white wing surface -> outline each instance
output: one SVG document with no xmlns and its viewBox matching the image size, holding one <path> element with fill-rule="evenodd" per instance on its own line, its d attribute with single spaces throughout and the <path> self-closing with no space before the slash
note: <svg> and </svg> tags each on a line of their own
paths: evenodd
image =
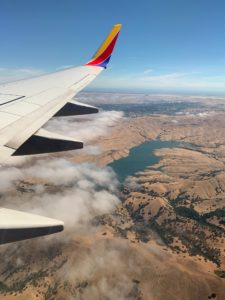
<svg viewBox="0 0 225 300">
<path fill-rule="evenodd" d="M 111 32 L 90 61 L 83 66 L 71 68 L 33 78 L 0 85 L 0 163 L 3 163 L 10 155 L 24 155 L 46 153 L 76 149 L 82 148 L 84 143 L 42 129 L 42 127 L 51 117 L 95 113 L 99 111 L 94 107 L 72 100 L 73 97 L 91 82 L 106 68 L 117 40 L 122 25 L 118 24 L 113 27 Z M 31 237 L 34 236 L 47 234 L 62 230 L 63 226 L 62 222 L 37 216 L 33 217 L 29 214 L 12 211 L 4 209 L 0 209 L 0 243 L 4 243 Z M 39 231 L 32 231 L 35 227 Z M 50 230 L 45 230 L 48 228 L 53 228 Z"/>
<path fill-rule="evenodd" d="M 0 109 L 0 157 L 1 161 L 14 153 L 52 117 L 69 101 L 81 90 L 91 82 L 104 68 L 93 66 L 83 66 L 78 68 L 74 68 L 35 78 L 8 84 L 0 86 L 0 94 L 1 98 Z"/>
</svg>

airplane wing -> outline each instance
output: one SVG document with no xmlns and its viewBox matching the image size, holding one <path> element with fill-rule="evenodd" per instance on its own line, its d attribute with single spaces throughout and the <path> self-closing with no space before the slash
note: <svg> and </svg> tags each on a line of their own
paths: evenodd
<svg viewBox="0 0 225 300">
<path fill-rule="evenodd" d="M 119 34 L 121 25 L 117 23 L 89 62 L 82 66 L 78 67 L 70 68 L 33 78 L 0 85 L 0 163 L 3 163 L 10 155 L 25 155 L 47 153 L 77 149 L 83 148 L 83 143 L 74 139 L 56 134 L 45 130 L 41 127 L 52 117 L 95 113 L 99 111 L 97 108 L 72 100 L 73 97 L 91 82 L 107 67 Z M 31 217 L 24 214 L 22 218 L 20 213 L 0 209 L 0 244 L 11 240 L 5 237 L 12 230 L 23 230 L 27 233 L 29 227 L 31 233 L 33 228 L 51 228 L 53 232 L 62 230 L 63 226 L 62 222 L 52 220 L 52 222 L 41 217 L 34 218 L 34 224 Z M 4 215 L 8 215 L 8 220 L 18 219 L 20 223 L 14 222 L 12 226 L 4 225 L 5 220 Z M 47 230 L 38 230 L 38 235 L 47 234 Z M 19 236 L 29 236 L 24 233 L 22 234 L 13 234 L 19 238 Z M 23 219 L 25 223 L 20 221 Z"/>
<path fill-rule="evenodd" d="M 82 113 L 92 112 L 96 112 L 95 108 L 88 107 L 71 100 L 74 96 L 98 76 L 107 65 L 109 61 L 119 33 L 121 25 L 117 24 L 113 29 L 91 60 L 83 66 L 68 69 L 30 79 L 0 85 L 0 162 L 4 162 L 7 157 L 11 155 L 23 155 L 61 151 L 82 148 L 82 143 L 66 137 L 64 139 L 42 130 L 41 128 L 51 117 L 69 114 L 77 114 Z"/>
<path fill-rule="evenodd" d="M 0 244 L 3 244 L 32 238 L 51 234 L 62 231 L 64 227 L 64 225 L 62 221 L 57 220 L 32 214 L 4 208 L 0 208 Z"/>
</svg>

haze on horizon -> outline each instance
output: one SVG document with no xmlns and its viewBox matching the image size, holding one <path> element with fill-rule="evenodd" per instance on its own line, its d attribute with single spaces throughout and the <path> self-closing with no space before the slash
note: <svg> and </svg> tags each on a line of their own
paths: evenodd
<svg viewBox="0 0 225 300">
<path fill-rule="evenodd" d="M 0 82 L 15 80 L 48 72 L 74 65 L 80 65 L 88 61 L 111 27 L 118 22 L 123 24 L 122 32 L 108 71 L 88 87 L 88 91 L 109 91 L 193 94 L 208 95 L 225 95 L 225 41 L 224 37 L 225 19 L 225 2 L 221 0 L 212 1 L 206 0 L 190 1 L 143 0 L 138 3 L 127 1 L 117 1 L 112 2 L 84 0 L 72 1 L 73 0 L 57 1 L 50 0 L 30 1 L 26 0 L 16 1 L 0 1 L 0 27 L 2 42 L 0 53 L 1 60 L 0 67 Z"/>
</svg>

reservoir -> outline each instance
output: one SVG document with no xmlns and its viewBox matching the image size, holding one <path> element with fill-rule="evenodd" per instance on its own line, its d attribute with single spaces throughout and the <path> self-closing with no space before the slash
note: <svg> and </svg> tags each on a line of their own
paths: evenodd
<svg viewBox="0 0 225 300">
<path fill-rule="evenodd" d="M 131 149 L 128 156 L 115 161 L 109 164 L 113 169 L 117 175 L 120 183 L 124 183 L 124 182 L 128 176 L 132 176 L 136 173 L 140 171 L 144 171 L 145 168 L 158 163 L 161 158 L 154 155 L 154 150 L 162 148 L 169 148 L 178 147 L 182 145 L 177 142 L 173 141 L 169 141 L 151 140 L 153 141 L 148 141 L 142 144 Z"/>
</svg>

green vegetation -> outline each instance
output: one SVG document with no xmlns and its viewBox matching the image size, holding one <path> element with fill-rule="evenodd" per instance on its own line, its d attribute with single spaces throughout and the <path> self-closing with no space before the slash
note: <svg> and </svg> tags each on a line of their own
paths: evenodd
<svg viewBox="0 0 225 300">
<path fill-rule="evenodd" d="M 220 217 L 225 217 L 225 209 L 217 209 L 214 211 L 210 212 L 203 215 L 204 219 L 210 218 L 215 216 Z"/>
<path fill-rule="evenodd" d="M 21 292 L 20 291 L 24 290 L 27 285 L 29 283 L 33 285 L 33 286 L 37 286 L 38 281 L 41 278 L 47 277 L 48 275 L 47 271 L 38 271 L 40 272 L 35 272 L 31 274 L 24 279 L 20 281 L 14 283 L 10 286 L 7 285 L 2 282 L 0 282 L 0 293 Z"/>
<path fill-rule="evenodd" d="M 139 288 L 139 283 L 137 283 L 133 281 L 134 283 L 134 284 L 131 290 L 127 296 L 129 296 L 126 298 L 133 300 L 142 300 L 143 298 L 142 299 L 142 294 Z"/>
<path fill-rule="evenodd" d="M 121 227 L 116 226 L 115 228 L 114 226 L 115 232 L 116 230 L 117 235 L 123 238 L 127 238 L 127 230 L 125 229 L 119 228 Z"/>
<path fill-rule="evenodd" d="M 220 250 L 213 246 L 208 241 L 205 229 L 210 230 L 211 240 L 223 235 L 223 229 L 213 224 L 208 223 L 207 220 L 208 214 L 203 216 L 194 210 L 193 204 L 189 207 L 183 206 L 178 206 L 173 202 L 172 206 L 176 215 L 176 219 L 170 219 L 166 218 L 162 223 L 158 223 L 159 217 L 163 215 L 166 211 L 165 207 L 161 207 L 156 215 L 147 221 L 142 216 L 144 208 L 149 203 L 141 203 L 137 209 L 133 208 L 132 201 L 125 206 L 134 222 L 132 228 L 135 232 L 137 238 L 143 242 L 148 242 L 150 239 L 152 231 L 156 232 L 163 242 L 174 251 L 178 252 L 187 250 L 189 254 L 194 256 L 198 255 L 203 256 L 206 260 L 210 260 L 220 266 Z M 181 248 L 174 244 L 174 238 L 178 238 L 185 247 Z M 224 213 L 217 209 L 216 214 L 221 216 Z M 186 199 L 183 194 L 179 200 L 179 202 Z"/>
<path fill-rule="evenodd" d="M 225 211 L 221 209 L 218 209 L 209 213 L 203 214 L 205 215 L 200 215 L 199 213 L 194 210 L 193 205 L 189 206 L 191 207 L 182 206 L 174 207 L 174 211 L 175 211 L 177 215 L 182 216 L 182 217 L 194 220 L 203 225 L 209 227 L 213 230 L 223 233 L 224 233 L 224 229 L 219 226 L 212 224 L 209 222 L 207 222 L 207 219 L 214 216 L 221 217 L 225 216 Z"/>
<path fill-rule="evenodd" d="M 59 283 L 57 281 L 54 286 L 49 286 L 47 292 L 45 294 L 45 298 L 43 299 L 48 300 L 54 300 L 55 298 L 56 293 L 57 295 L 57 287 Z"/>
<path fill-rule="evenodd" d="M 215 270 L 215 274 L 221 278 L 225 278 L 225 270 Z"/>
<path fill-rule="evenodd" d="M 188 218 L 201 222 L 203 222 L 203 218 L 192 208 L 190 206 L 190 208 L 183 206 L 177 206 L 179 207 L 174 207 L 174 209 L 177 215 L 179 215 L 183 217 Z"/>
<path fill-rule="evenodd" d="M 145 222 L 138 222 L 140 223 L 136 223 L 132 226 L 132 230 L 134 230 L 137 239 L 145 243 L 146 243 L 150 240 L 152 231 L 147 227 Z"/>
</svg>

